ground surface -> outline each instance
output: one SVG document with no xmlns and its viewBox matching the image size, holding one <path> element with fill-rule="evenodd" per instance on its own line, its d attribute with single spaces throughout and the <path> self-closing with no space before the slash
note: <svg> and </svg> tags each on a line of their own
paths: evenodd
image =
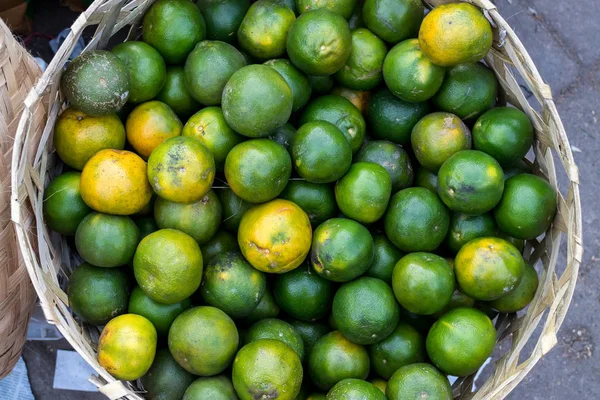
<svg viewBox="0 0 600 400">
<path fill-rule="evenodd" d="M 600 115 L 600 48 L 598 40 L 600 29 L 597 18 L 600 13 L 600 2 L 596 0 L 564 0 L 560 1 L 538 0 L 496 0 L 497 7 L 522 40 L 546 81 L 551 85 L 557 105 L 575 153 L 580 172 L 581 194 L 584 215 L 583 220 L 585 251 L 577 287 L 569 313 L 558 335 L 559 343 L 534 369 L 508 398 L 513 399 L 525 399 L 561 400 L 571 398 L 600 398 L 600 356 L 595 347 L 600 341 L 600 319 L 597 311 L 600 305 L 600 261 L 600 196 L 595 192 L 600 178 L 599 172 L 600 137 L 598 119 Z M 31 378 L 34 393 L 39 400 L 100 399 L 104 396 L 51 390 L 56 349 L 66 347 L 65 342 L 55 343 L 28 343 L 24 352 Z M 48 0 L 38 14 L 36 29 L 55 36 L 74 15 L 64 11 L 51 11 L 57 2 Z M 44 39 L 35 39 L 32 45 L 34 54 L 47 55 Z"/>
<path fill-rule="evenodd" d="M 580 184 L 583 213 L 583 234 L 585 251 L 576 290 L 567 316 L 558 334 L 559 344 L 538 363 L 534 369 L 512 393 L 508 399 L 555 400 L 573 398 L 600 398 L 600 354 L 595 347 L 600 341 L 600 319 L 597 312 L 600 302 L 599 286 L 600 282 L 600 229 L 598 223 L 600 207 L 600 197 L 594 192 L 598 186 L 598 175 L 600 140 L 598 119 L 600 115 L 600 48 L 598 44 L 600 27 L 593 14 L 600 12 L 600 3 L 596 0 L 565 0 L 556 2 L 545 0 L 495 0 L 496 5 L 525 45 L 544 78 L 550 85 L 571 144 L 574 148 L 574 156 L 580 170 Z"/>
</svg>

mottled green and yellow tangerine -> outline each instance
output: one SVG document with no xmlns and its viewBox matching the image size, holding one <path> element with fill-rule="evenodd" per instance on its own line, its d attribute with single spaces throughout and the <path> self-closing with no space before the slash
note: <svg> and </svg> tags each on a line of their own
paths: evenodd
<svg viewBox="0 0 600 400">
<path fill-rule="evenodd" d="M 127 312 L 127 301 L 129 294 L 129 281 L 126 269 L 97 267 L 84 262 L 76 268 L 69 277 L 69 284 L 67 292 L 70 308 L 76 315 L 84 321 L 99 326 L 104 325 L 113 318 Z"/>
<path fill-rule="evenodd" d="M 455 273 L 459 287 L 467 295 L 477 300 L 495 300 L 512 291 L 520 282 L 525 271 L 525 263 L 519 251 L 511 244 L 503 239 L 491 237 L 476 238 L 463 246 L 455 258 Z"/>
<path fill-rule="evenodd" d="M 232 373 L 234 386 L 237 394 L 241 400 L 251 400 L 271 398 L 281 400 L 295 400 L 301 388 L 303 373 L 301 362 L 296 353 L 286 344 L 277 340 L 269 339 L 261 339 L 246 345 L 239 351 L 234 360 Z"/>
<path fill-rule="evenodd" d="M 449 212 L 437 195 L 428 189 L 419 187 L 414 187 L 401 190 L 391 198 L 384 220 L 385 233 L 392 242 L 401 250 L 406 252 L 423 251 L 433 251 L 442 243 L 447 233 L 449 224 Z"/>
<path fill-rule="evenodd" d="M 150 201 L 152 194 L 152 189 L 146 177 L 147 169 L 146 163 L 136 154 L 128 151 L 106 149 L 98 152 L 88 161 L 82 171 L 80 189 L 82 198 L 88 206 L 97 211 L 110 214 L 123 215 L 129 215 L 141 211 Z"/>
<path fill-rule="evenodd" d="M 440 89 L 432 99 L 433 103 L 441 110 L 453 113 L 465 120 L 470 120 L 478 117 L 496 104 L 496 99 L 498 91 L 498 82 L 493 71 L 480 62 L 472 63 L 460 64 L 447 70 L 444 82 Z"/>
<path fill-rule="evenodd" d="M 385 396 L 386 385 L 387 387 L 387 381 L 384 380 L 379 378 L 373 378 L 369 380 L 374 386 L 376 386 Z"/>
<path fill-rule="evenodd" d="M 201 282 L 203 270 L 203 261 L 201 251 L 196 241 L 188 235 L 175 229 L 161 229 L 146 236 L 139 244 L 135 253 L 133 263 L 133 271 L 137 282 L 145 293 L 155 301 L 166 304 L 172 304 L 184 300 L 197 290 Z"/>
<path fill-rule="evenodd" d="M 176 318 L 169 331 L 168 346 L 171 353 L 179 365 L 195 375 L 204 376 L 212 376 L 220 373 L 226 369 L 232 362 L 238 349 L 239 335 L 235 324 L 232 319 L 220 309 L 208 306 L 198 306 L 185 311 Z"/>
<path fill-rule="evenodd" d="M 557 209 L 557 195 L 555 190 L 548 181 L 541 177 L 530 174 L 518 174 L 506 180 L 504 192 L 502 198 L 494 211 L 494 215 L 499 228 L 504 232 L 515 238 L 522 239 L 534 239 L 546 231 L 552 223 Z"/>
<path fill-rule="evenodd" d="M 346 63 L 335 75 L 336 80 L 346 87 L 357 90 L 371 90 L 381 83 L 383 79 L 382 69 L 387 50 L 385 43 L 374 34 L 367 29 L 363 28 L 359 28 L 352 32 L 352 49 L 349 57 Z"/>
<path fill-rule="evenodd" d="M 480 215 L 493 209 L 498 203 L 502 197 L 504 188 L 504 174 L 498 162 L 490 156 L 478 150 L 463 150 L 456 153 L 446 160 L 438 172 L 438 193 L 443 202 L 453 211 L 468 215 Z"/>
<path fill-rule="evenodd" d="M 126 216 L 112 215 L 95 212 L 92 212 L 83 218 L 76 230 L 75 237 L 75 245 L 80 256 L 90 264 L 102 267 L 116 267 L 128 264 L 132 259 L 140 238 L 140 233 L 138 228 L 131 218 Z"/>
<path fill-rule="evenodd" d="M 53 140 L 57 153 L 63 162 L 74 169 L 82 170 L 87 161 L 100 150 L 107 149 L 123 150 L 125 143 L 125 128 L 117 115 L 113 113 L 98 117 L 91 116 L 70 106 L 59 115 L 55 126 Z"/>
<path fill-rule="evenodd" d="M 241 52 L 231 45 L 223 42 L 204 40 L 197 44 L 186 60 L 184 70 L 185 84 L 191 96 L 200 103 L 206 106 L 213 106 L 221 104 L 222 97 L 222 93 L 227 82 L 235 72 L 247 64 Z"/>
<path fill-rule="evenodd" d="M 350 30 L 345 19 L 339 15 L 324 9 L 309 11 L 300 15 L 290 28 L 287 38 L 287 52 L 292 63 L 306 74 L 313 75 L 330 75 L 342 68 L 350 56 L 352 39 Z"/>
<path fill-rule="evenodd" d="M 359 110 L 361 114 L 365 115 L 371 96 L 371 92 L 367 90 L 360 90 L 352 89 L 345 87 L 341 86 L 337 86 L 331 90 L 331 94 L 340 95 L 348 100 Z"/>
<path fill-rule="evenodd" d="M 427 363 L 413 363 L 415 364 L 406 365 L 398 369 L 389 380 L 386 387 L 386 392 L 387 398 L 391 400 L 410 399 L 421 399 L 453 400 L 452 389 L 446 376 L 441 373 L 433 366 Z"/>
<path fill-rule="evenodd" d="M 231 77 L 223 89 L 222 102 L 223 113 L 228 125 L 237 132 L 247 137 L 266 137 L 275 129 L 285 124 L 290 117 L 293 107 L 293 96 L 292 91 L 284 78 L 272 68 L 266 65 L 258 65 L 254 64 L 239 69 Z"/>
<path fill-rule="evenodd" d="M 233 318 L 240 318 L 247 317 L 257 307 L 265 292 L 267 282 L 264 273 L 255 269 L 247 262 L 239 251 L 220 253 L 208 263 L 204 269 L 203 280 L 199 291 L 202 298 L 207 304 L 221 309 Z"/>
<path fill-rule="evenodd" d="M 196 139 L 185 136 L 179 136 L 165 141 L 153 151 L 148 160 L 148 180 L 157 194 L 164 199 L 175 202 L 188 203 L 199 201 L 210 189 L 214 179 L 216 170 L 214 158 L 206 146 Z"/>
<path fill-rule="evenodd" d="M 43 212 L 45 223 L 53 230 L 64 235 L 73 235 L 82 219 L 93 210 L 83 201 L 80 192 L 81 173 L 74 171 L 69 171 L 58 176 L 52 180 L 44 192 Z M 333 198 L 333 189 L 331 192 Z"/>
<path fill-rule="evenodd" d="M 350 378 L 361 379 L 366 379 L 369 373 L 370 367 L 369 355 L 363 346 L 356 344 L 344 337 L 340 331 L 333 331 L 320 338 L 314 346 L 309 356 L 308 365 L 308 371 L 315 385 L 322 390 L 328 390 L 341 380 Z"/>
<path fill-rule="evenodd" d="M 414 127 L 411 136 L 411 142 L 413 150 L 417 159 L 422 166 L 436 173 L 444 162 L 451 156 L 459 151 L 470 149 L 472 144 L 471 133 L 467 127 L 460 118 L 453 114 L 444 112 L 436 112 L 423 117 Z"/>
<path fill-rule="evenodd" d="M 259 0 L 251 5 L 242 21 L 237 34 L 240 46 L 251 55 L 260 59 L 268 59 L 278 57 L 285 53 L 287 36 L 291 25 L 296 19 L 294 12 L 290 9 L 273 1 L 265 0 Z"/>
<path fill-rule="evenodd" d="M 314 232 L 311 253 L 311 264 L 317 273 L 327 279 L 338 282 L 344 282 L 349 281 L 363 274 L 369 267 L 373 259 L 373 239 L 367 228 L 355 221 L 344 218 L 332 218 L 319 225 Z"/>
<path fill-rule="evenodd" d="M 427 336 L 426 343 L 427 352 L 432 363 L 444 373 L 457 376 L 466 376 L 476 372 L 492 353 L 496 343 L 496 330 L 490 318 L 481 311 L 473 308 L 458 308 L 448 312 L 438 319 L 431 328 Z"/>
<path fill-rule="evenodd" d="M 352 149 L 350 143 L 339 129 L 332 123 L 322 120 L 315 120 L 304 123 L 293 137 L 290 147 L 294 167 L 300 176 L 313 183 L 327 183 L 334 182 L 342 177 L 349 170 L 352 160 Z"/>
<path fill-rule="evenodd" d="M 334 297 L 332 308 L 333 319 L 340 332 L 352 342 L 363 345 L 373 344 L 387 337 L 395 328 L 400 318 L 399 307 L 390 286 L 386 283 L 378 279 L 370 277 L 361 277 L 353 281 L 345 283 L 339 288 Z"/>
<path fill-rule="evenodd" d="M 206 37 L 206 25 L 202 14 L 195 3 L 185 0 L 157 0 L 144 15 L 142 26 L 142 32 L 143 40 L 157 50 L 168 64 L 179 64 L 183 63 L 196 44 Z"/>
<path fill-rule="evenodd" d="M 149 101 L 139 105 L 132 110 L 127 119 L 126 124 L 127 139 L 129 143 L 141 157 L 147 160 L 153 150 L 166 140 L 180 135 L 182 130 L 182 123 L 172 109 L 167 105 L 159 101 Z"/>
<path fill-rule="evenodd" d="M 221 222 L 222 208 L 218 198 L 214 191 L 210 189 L 200 200 L 188 204 L 169 201 L 162 198 L 157 198 L 154 205 L 154 215 L 156 223 L 159 228 L 170 228 L 179 230 L 193 237 L 199 244 L 203 244 L 213 237 L 217 230 Z"/>
<path fill-rule="evenodd" d="M 439 5 L 432 10 L 424 19 L 419 31 L 419 42 L 424 53 L 436 64 L 442 66 L 452 66 L 463 63 L 477 61 L 483 58 L 492 46 L 493 36 L 492 27 L 480 9 L 469 3 L 459 2 Z"/>
<path fill-rule="evenodd" d="M 292 163 L 290 155 L 283 146 L 269 139 L 255 139 L 243 142 L 235 146 L 226 157 L 224 170 L 227 183 L 236 196 L 248 202 L 257 203 L 262 203 L 272 200 L 280 194 L 288 183 L 292 170 Z"/>
<path fill-rule="evenodd" d="M 406 310 L 419 315 L 430 315 L 439 312 L 445 308 L 450 301 L 455 288 L 455 278 L 452 268 L 446 259 L 434 254 L 422 252 L 416 252 L 407 255 L 400 259 L 394 268 L 392 278 L 392 286 L 397 300 Z"/>
<path fill-rule="evenodd" d="M 310 249 L 312 234 L 312 229 L 309 218 L 303 210 L 295 204 L 287 200 L 277 199 L 270 202 L 256 206 L 247 211 L 242 218 L 238 232 L 238 241 L 241 251 L 252 266 L 262 271 L 270 273 L 283 273 L 292 270 L 300 265 L 306 257 Z"/>
<path fill-rule="evenodd" d="M 348 171 L 337 183 L 335 187 L 336 201 L 341 212 L 345 215 L 362 223 L 372 223 L 380 219 L 385 212 L 392 192 L 392 182 L 389 174 L 381 165 L 370 162 L 358 162 L 351 165 Z"/>
<path fill-rule="evenodd" d="M 111 320 L 103 329 L 98 344 L 98 363 L 116 378 L 123 380 L 136 380 L 145 374 L 150 367 L 155 356 L 157 341 L 157 333 L 151 322 L 142 316 L 131 314 L 124 314 Z"/>
<path fill-rule="evenodd" d="M 423 54 L 417 39 L 408 39 L 396 45 L 390 50 L 385 59 L 383 66 L 383 75 L 386 85 L 392 93 L 401 99 L 408 102 L 422 102 L 427 100 L 433 96 L 439 89 L 443 83 L 445 72 L 444 68 L 434 64 Z"/>
</svg>

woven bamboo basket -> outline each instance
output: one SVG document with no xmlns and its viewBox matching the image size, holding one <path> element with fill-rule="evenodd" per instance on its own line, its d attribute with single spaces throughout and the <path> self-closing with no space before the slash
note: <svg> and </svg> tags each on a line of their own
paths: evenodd
<svg viewBox="0 0 600 400">
<path fill-rule="evenodd" d="M 27 328 L 36 298 L 34 289 L 30 282 L 25 264 L 21 256 L 15 232 L 9 216 L 10 198 L 10 170 L 14 139 L 23 108 L 23 103 L 27 94 L 43 73 L 35 61 L 12 35 L 8 27 L 0 19 L 0 197 L 0 379 L 8 375 L 20 357 L 26 338 Z M 41 100 L 31 111 L 31 121 L 35 130 L 41 130 L 47 115 L 45 103 Z M 25 206 L 22 211 L 25 217 L 28 213 L 31 220 L 32 213 Z"/>
<path fill-rule="evenodd" d="M 575 164 L 566 134 L 552 98 L 551 90 L 541 77 L 522 43 L 489 0 L 468 0 L 481 8 L 494 26 L 495 36 L 494 46 L 485 61 L 495 71 L 502 88 L 501 103 L 509 103 L 523 110 L 532 120 L 536 133 L 534 171 L 548 180 L 558 191 L 558 210 L 553 224 L 540 241 L 529 242 L 524 255 L 532 262 L 540 262 L 540 287 L 526 313 L 499 316 L 496 321 L 499 341 L 510 341 L 506 351 L 495 364 L 494 371 L 475 393 L 472 389 L 473 376 L 457 380 L 453 388 L 456 399 L 500 399 L 505 397 L 557 343 L 556 333 L 565 318 L 573 293 L 583 252 L 578 170 Z M 96 32 L 87 49 L 104 48 L 110 37 L 123 28 L 128 28 L 128 38 L 138 38 L 141 18 L 153 0 L 97 0 L 74 22 L 71 32 L 42 77 L 26 98 L 24 113 L 19 125 L 12 162 L 12 215 L 27 268 L 48 320 L 54 323 L 71 344 L 99 374 L 91 379 L 108 398 L 143 399 L 143 388 L 135 384 L 116 380 L 96 362 L 97 328 L 83 326 L 71 315 L 63 281 L 74 263 L 64 240 L 47 229 L 44 224 L 42 210 L 44 187 L 60 166 L 53 151 L 52 132 L 57 115 L 65 107 L 59 84 L 64 65 L 84 28 L 96 25 Z M 45 129 L 36 129 L 35 112 L 43 97 L 49 95 L 51 106 Z M 560 193 L 557 180 L 557 167 L 570 183 Z M 557 266 L 561 247 L 566 249 L 566 263 Z M 533 94 L 530 104 L 520 86 L 520 81 Z M 425 5 L 434 6 L 447 0 L 427 0 Z M 524 351 L 527 343 L 528 355 Z"/>
</svg>

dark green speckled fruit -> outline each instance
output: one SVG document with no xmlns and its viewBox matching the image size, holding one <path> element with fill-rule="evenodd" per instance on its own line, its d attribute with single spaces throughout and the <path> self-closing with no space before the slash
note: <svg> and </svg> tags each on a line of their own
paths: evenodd
<svg viewBox="0 0 600 400">
<path fill-rule="evenodd" d="M 130 84 L 129 72 L 124 62 L 117 56 L 107 51 L 101 50 L 93 50 L 80 55 L 71 62 L 62 76 L 61 85 L 62 90 L 72 106 L 91 116 L 101 116 L 116 112 L 125 104 L 129 96 Z"/>
</svg>

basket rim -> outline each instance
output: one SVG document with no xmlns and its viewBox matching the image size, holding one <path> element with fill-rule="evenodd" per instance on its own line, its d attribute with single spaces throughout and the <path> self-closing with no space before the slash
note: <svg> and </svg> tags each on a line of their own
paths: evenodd
<svg viewBox="0 0 600 400">
<path fill-rule="evenodd" d="M 546 239 L 550 241 L 552 252 L 548 256 L 555 265 L 560 246 L 553 243 L 557 240 L 559 245 L 562 232 L 567 236 L 567 262 L 571 272 L 565 279 L 566 271 L 559 280 L 547 277 L 548 285 L 561 288 L 553 296 L 549 311 L 544 306 L 540 315 L 530 315 L 529 309 L 525 318 L 533 320 L 536 327 L 544 318 L 542 335 L 537 340 L 535 352 L 523 368 L 517 368 L 518 351 L 516 357 L 502 357 L 496 364 L 496 369 L 510 370 L 514 362 L 514 367 L 507 378 L 487 394 L 484 398 L 504 398 L 531 370 L 540 359 L 557 344 L 556 332 L 563 323 L 575 289 L 579 267 L 583 254 L 582 217 L 578 170 L 571 149 L 568 138 L 554 102 L 550 88 L 543 80 L 528 52 L 512 29 L 498 11 L 496 6 L 488 0 L 459 0 L 473 4 L 482 9 L 500 32 L 500 40 L 508 40 L 516 47 L 510 49 L 515 53 L 508 55 L 510 61 L 519 60 L 517 67 L 519 73 L 526 76 L 535 87 L 534 94 L 544 112 L 543 117 L 549 120 L 548 129 L 558 136 L 549 138 L 549 144 L 559 156 L 561 165 L 565 170 L 570 181 L 568 201 L 559 202 L 559 207 L 566 207 L 570 211 L 568 220 L 555 220 Z M 68 47 L 62 46 L 36 85 L 31 89 L 24 103 L 24 111 L 19 124 L 12 160 L 11 185 L 11 217 L 17 233 L 20 249 L 46 317 L 55 324 L 71 344 L 96 370 L 105 382 L 97 380 L 102 392 L 113 398 L 124 396 L 135 399 L 141 399 L 104 370 L 100 370 L 76 347 L 80 344 L 73 339 L 67 323 L 54 311 L 55 303 L 47 298 L 42 282 L 44 278 L 36 268 L 32 246 L 22 214 L 21 197 L 27 197 L 20 183 L 28 168 L 25 144 L 33 108 L 52 87 L 52 82 L 61 67 Z M 112 29 L 106 29 L 106 15 L 115 10 L 131 11 L 142 5 L 152 3 L 153 0 L 97 0 L 74 22 L 68 38 L 78 36 L 91 21 L 99 22 L 99 28 L 89 47 L 105 42 L 111 34 L 134 20 L 126 16 L 118 21 Z M 551 150 L 542 155 L 549 159 L 546 173 L 556 181 L 555 163 Z M 453 1 L 445 0 L 424 0 L 425 4 L 432 5 Z M 40 163 L 44 149 L 40 145 L 34 161 Z M 46 126 L 43 136 L 51 135 L 52 127 Z M 555 225 L 565 226 L 565 231 L 555 231 Z M 58 112 L 59 104 L 53 103 L 53 112 Z M 560 201 L 562 195 L 556 185 L 557 195 Z M 44 226 L 38 222 L 37 228 L 43 232 Z M 544 286 L 540 292 L 547 292 L 548 288 Z M 101 19 L 97 12 L 105 13 Z M 40 184 L 43 193 L 44 181 Z M 489 378 L 484 387 L 491 383 Z M 494 57 L 505 57 L 499 54 Z"/>
</svg>

